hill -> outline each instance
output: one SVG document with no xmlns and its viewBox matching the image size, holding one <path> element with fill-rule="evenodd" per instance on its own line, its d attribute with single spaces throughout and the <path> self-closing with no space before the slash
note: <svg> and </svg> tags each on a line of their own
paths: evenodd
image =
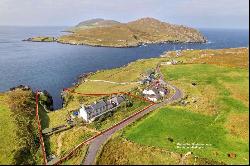
<svg viewBox="0 0 250 166">
<path fill-rule="evenodd" d="M 107 27 L 115 25 L 121 24 L 120 22 L 112 20 L 107 20 L 99 18 L 95 18 L 97 19 L 93 19 L 81 22 L 74 27 L 73 27 L 66 31 L 73 32 L 77 31 L 79 30 L 92 28 L 101 27 Z"/>
<path fill-rule="evenodd" d="M 26 164 L 30 165 L 35 164 L 42 164 L 42 157 L 41 150 L 39 147 L 39 139 L 37 127 L 37 123 L 35 119 L 35 98 L 34 94 L 31 90 L 27 89 L 26 90 L 17 88 L 17 89 L 2 93 L 0 93 L 0 119 L 1 117 L 0 126 L 0 164 L 8 164 L 21 165 Z"/>
<path fill-rule="evenodd" d="M 191 28 L 179 25 L 173 25 L 168 23 L 162 22 L 153 18 L 143 18 L 132 22 L 121 24 L 121 23 L 109 20 L 96 19 L 80 23 L 75 29 L 72 34 L 62 36 L 58 38 L 57 42 L 61 43 L 79 45 L 103 46 L 106 47 L 127 47 L 138 46 L 144 44 L 154 43 L 173 42 L 198 42 L 202 43 L 207 41 L 205 38 L 198 30 Z"/>
</svg>

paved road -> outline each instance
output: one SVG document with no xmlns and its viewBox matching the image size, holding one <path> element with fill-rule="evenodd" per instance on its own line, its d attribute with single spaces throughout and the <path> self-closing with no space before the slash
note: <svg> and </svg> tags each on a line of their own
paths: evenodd
<svg viewBox="0 0 250 166">
<path fill-rule="evenodd" d="M 158 108 L 182 98 L 183 95 L 181 91 L 176 87 L 172 85 L 168 84 L 170 86 L 175 90 L 175 94 L 170 98 L 163 101 L 163 102 L 153 105 L 141 112 L 123 122 L 113 128 L 112 129 L 105 132 L 94 139 L 90 142 L 90 145 L 88 151 L 84 160 L 82 164 L 85 165 L 90 165 L 94 164 L 94 161 L 96 157 L 97 153 L 100 148 L 107 140 L 110 137 L 116 132 L 120 130 L 139 119 L 145 115 Z"/>
</svg>

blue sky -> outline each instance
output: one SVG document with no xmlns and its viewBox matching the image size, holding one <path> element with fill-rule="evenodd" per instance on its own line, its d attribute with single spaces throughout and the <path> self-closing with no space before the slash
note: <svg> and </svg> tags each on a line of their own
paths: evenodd
<svg viewBox="0 0 250 166">
<path fill-rule="evenodd" d="M 169 23 L 180 24 L 198 28 L 233 28 L 248 29 L 249 19 L 249 0 L 0 0 L 0 25 L 10 25 L 33 26 L 72 26 L 81 21 L 93 18 L 101 18 L 112 19 L 123 22 L 127 22 L 144 17 L 153 17 Z"/>
</svg>

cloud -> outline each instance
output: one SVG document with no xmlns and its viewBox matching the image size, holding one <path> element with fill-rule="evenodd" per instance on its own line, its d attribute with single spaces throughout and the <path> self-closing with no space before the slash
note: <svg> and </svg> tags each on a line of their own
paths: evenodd
<svg viewBox="0 0 250 166">
<path fill-rule="evenodd" d="M 83 20 L 100 17 L 103 18 L 113 19 L 124 22 L 130 21 L 142 17 L 147 17 L 145 16 L 154 17 L 169 22 L 196 27 L 216 27 L 247 28 L 249 23 L 248 19 L 249 17 L 249 0 L 0 0 L 0 25 L 74 25 Z"/>
</svg>

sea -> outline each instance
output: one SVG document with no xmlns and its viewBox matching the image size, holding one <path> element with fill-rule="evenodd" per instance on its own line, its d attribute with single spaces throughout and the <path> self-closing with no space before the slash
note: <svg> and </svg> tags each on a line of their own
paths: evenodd
<svg viewBox="0 0 250 166">
<path fill-rule="evenodd" d="M 95 47 L 80 45 L 69 45 L 57 43 L 27 42 L 21 40 L 36 36 L 59 36 L 67 33 L 63 31 L 69 27 L 18 27 L 0 26 L 0 92 L 4 92 L 10 88 L 19 85 L 28 85 L 34 90 L 46 90 L 52 95 L 54 102 L 54 108 L 58 109 L 62 107 L 62 100 L 60 95 L 63 88 L 71 87 L 77 80 L 78 76 L 84 73 L 94 72 L 98 70 L 109 69 L 123 66 L 135 60 L 156 57 L 160 56 L 165 51 L 192 49 L 217 49 L 241 47 L 249 47 L 249 30 L 225 29 L 199 29 L 208 40 L 208 43 L 196 44 L 192 43 L 186 44 L 171 44 L 167 43 L 163 44 L 151 44 L 143 46 L 130 48 L 115 48 Z"/>
</svg>

